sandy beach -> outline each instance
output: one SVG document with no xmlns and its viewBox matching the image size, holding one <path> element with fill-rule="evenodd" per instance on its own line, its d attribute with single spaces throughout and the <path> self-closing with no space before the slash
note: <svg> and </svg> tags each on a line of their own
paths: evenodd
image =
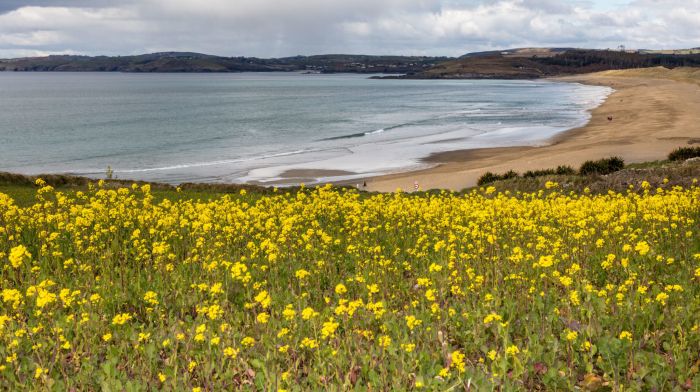
<svg viewBox="0 0 700 392">
<path fill-rule="evenodd" d="M 665 159 L 668 153 L 677 147 L 700 143 L 700 69 L 674 69 L 654 68 L 635 70 L 613 71 L 552 79 L 557 81 L 609 86 L 616 90 L 602 105 L 592 111 L 592 117 L 586 126 L 565 132 L 548 141 L 543 147 L 516 147 L 453 151 L 436 154 L 425 159 L 427 163 L 436 164 L 431 168 L 413 172 L 393 174 L 367 179 L 367 189 L 371 191 L 393 191 L 397 189 L 412 190 L 416 180 L 422 190 L 437 188 L 457 190 L 476 185 L 477 180 L 485 171 L 504 172 L 512 169 L 521 172 L 526 170 L 552 168 L 558 165 L 569 165 L 577 168 L 583 161 L 619 155 L 628 163 Z"/>
</svg>

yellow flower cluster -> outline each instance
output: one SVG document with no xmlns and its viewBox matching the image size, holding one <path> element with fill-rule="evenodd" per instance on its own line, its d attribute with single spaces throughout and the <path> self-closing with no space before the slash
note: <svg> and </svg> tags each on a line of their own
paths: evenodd
<svg viewBox="0 0 700 392">
<path fill-rule="evenodd" d="M 22 245 L 17 245 L 19 246 L 13 247 L 10 251 L 10 253 L 8 258 L 12 267 L 16 269 L 20 267 L 23 263 L 31 258 L 31 254 L 27 251 L 26 247 Z"/>
<path fill-rule="evenodd" d="M 185 197 L 157 201 L 148 186 L 117 190 L 92 185 L 87 191 L 57 192 L 41 182 L 35 205 L 20 207 L 0 193 L 0 359 L 0 389 L 102 389 L 235 390 L 414 389 L 447 390 L 456 385 L 484 390 L 573 390 L 583 380 L 601 378 L 614 390 L 644 389 L 655 380 L 665 383 L 656 389 L 691 389 L 700 386 L 696 362 L 700 339 L 697 315 L 700 311 L 700 188 L 635 188 L 626 193 L 576 194 L 553 182 L 534 193 L 499 192 L 494 186 L 465 193 L 367 194 L 332 187 L 219 196 L 205 201 Z"/>
</svg>

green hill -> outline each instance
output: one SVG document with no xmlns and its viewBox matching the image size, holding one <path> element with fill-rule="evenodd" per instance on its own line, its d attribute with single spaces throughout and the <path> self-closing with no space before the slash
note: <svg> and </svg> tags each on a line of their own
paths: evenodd
<svg viewBox="0 0 700 392">
<path fill-rule="evenodd" d="M 188 52 L 165 52 L 142 55 L 109 57 L 105 56 L 94 56 L 56 55 L 44 57 L 24 58 L 0 60 L 0 71 L 84 72 L 261 72 L 284 71 L 307 71 L 323 73 L 345 72 L 364 73 L 414 73 L 423 71 L 449 59 L 445 57 L 379 56 L 353 55 L 341 55 L 300 56 L 274 59 L 263 59 L 251 57 L 224 57 Z"/>
<path fill-rule="evenodd" d="M 560 76 L 595 72 L 611 70 L 645 68 L 662 66 L 667 68 L 684 67 L 700 67 L 700 54 L 649 53 L 638 51 L 623 51 L 555 48 L 525 48 L 491 52 L 471 53 L 454 60 L 444 62 L 422 72 L 406 75 L 405 78 L 424 79 L 534 79 L 544 77 Z"/>
</svg>

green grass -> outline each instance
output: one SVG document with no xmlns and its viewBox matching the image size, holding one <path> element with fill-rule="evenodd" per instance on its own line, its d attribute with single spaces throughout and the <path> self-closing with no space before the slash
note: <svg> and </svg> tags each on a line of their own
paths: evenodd
<svg viewBox="0 0 700 392">
<path fill-rule="evenodd" d="M 487 185 L 497 187 L 498 191 L 523 192 L 531 192 L 543 188 L 547 181 L 559 182 L 567 190 L 580 192 L 586 189 L 595 193 L 605 193 L 610 190 L 617 191 L 625 191 L 631 185 L 639 185 L 643 181 L 648 181 L 655 188 L 664 184 L 665 179 L 671 184 L 687 187 L 692 186 L 694 180 L 700 179 L 700 163 L 687 163 L 664 160 L 629 164 L 622 170 L 605 176 L 595 175 L 590 176 L 570 175 L 549 175 L 537 177 L 515 178 L 493 182 Z M 179 187 L 158 183 L 149 183 L 152 189 L 152 194 L 157 202 L 166 199 L 173 201 L 184 200 L 193 200 L 210 201 L 228 194 L 240 194 L 241 190 L 245 190 L 245 199 L 250 202 L 257 200 L 263 196 L 289 192 L 294 193 L 299 192 L 299 187 L 282 188 L 278 189 L 256 186 L 233 184 L 183 184 Z M 0 172 L 0 193 L 4 193 L 12 197 L 17 205 L 24 207 L 34 204 L 36 192 L 39 187 L 34 184 L 37 176 L 26 176 Z M 81 177 L 50 175 L 52 176 L 38 176 L 43 178 L 58 191 L 71 195 L 79 191 L 87 191 L 88 183 L 97 181 Z M 141 185 L 148 183 L 125 180 L 113 180 L 106 182 L 108 188 L 130 187 L 134 183 Z M 461 192 L 466 193 L 475 188 L 466 188 Z M 370 195 L 363 191 L 362 195 Z"/>
<path fill-rule="evenodd" d="M 25 185 L 0 184 L 0 193 L 4 193 L 8 195 L 14 199 L 16 204 L 20 206 L 25 207 L 30 205 L 34 203 L 37 188 Z"/>
<path fill-rule="evenodd" d="M 187 200 L 194 200 L 209 201 L 227 194 L 240 194 L 242 190 L 250 201 L 256 200 L 263 195 L 273 194 L 279 192 L 298 192 L 298 187 L 287 188 L 280 190 L 256 186 L 235 184 L 206 184 L 186 183 L 178 187 L 166 184 L 150 182 L 123 180 L 106 180 L 105 189 L 112 189 L 130 187 L 134 184 L 141 185 L 147 184 L 151 185 L 151 192 L 156 202 L 168 199 L 172 201 Z M 14 199 L 16 204 L 23 207 L 29 206 L 35 203 L 37 191 L 40 187 L 35 184 L 36 178 L 41 178 L 56 190 L 72 197 L 77 192 L 87 192 L 90 183 L 95 184 L 99 181 L 83 177 L 63 175 L 47 175 L 29 176 L 0 172 L 0 193 L 5 193 Z"/>
<path fill-rule="evenodd" d="M 200 190 L 195 190 L 191 189 L 178 191 L 173 189 L 156 189 L 151 192 L 156 203 L 158 203 L 166 199 L 174 202 L 182 200 L 187 200 L 207 202 L 217 199 L 233 192 L 228 192 Z M 36 196 L 38 187 L 30 185 L 0 184 L 0 192 L 8 195 L 13 198 L 16 204 L 21 207 L 27 207 L 33 205 L 36 201 Z M 85 192 L 88 188 L 85 186 L 71 186 L 69 187 L 57 187 L 56 190 L 65 194 L 70 197 L 74 197 L 75 193 L 80 191 Z M 237 196 L 249 202 L 253 202 L 264 195 L 260 192 L 249 192 L 243 197 Z"/>
</svg>

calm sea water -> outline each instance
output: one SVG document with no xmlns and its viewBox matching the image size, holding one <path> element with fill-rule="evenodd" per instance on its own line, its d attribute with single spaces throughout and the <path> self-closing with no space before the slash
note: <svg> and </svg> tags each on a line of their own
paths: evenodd
<svg viewBox="0 0 700 392">
<path fill-rule="evenodd" d="M 110 165 L 117 177 L 178 183 L 188 181 L 213 182 L 280 182 L 281 174 L 290 169 L 319 169 L 343 172 L 337 179 L 411 169 L 421 165 L 420 158 L 441 151 L 492 146 L 535 145 L 559 132 L 583 125 L 589 118 L 588 111 L 601 103 L 610 92 L 609 88 L 543 81 L 443 81 L 373 80 L 361 75 L 305 75 L 293 73 L 192 74 L 46 73 L 0 73 L 0 170 L 23 173 L 69 173 L 101 177 Z M 328 180 L 327 174 L 319 174 L 318 180 Z"/>
</svg>

